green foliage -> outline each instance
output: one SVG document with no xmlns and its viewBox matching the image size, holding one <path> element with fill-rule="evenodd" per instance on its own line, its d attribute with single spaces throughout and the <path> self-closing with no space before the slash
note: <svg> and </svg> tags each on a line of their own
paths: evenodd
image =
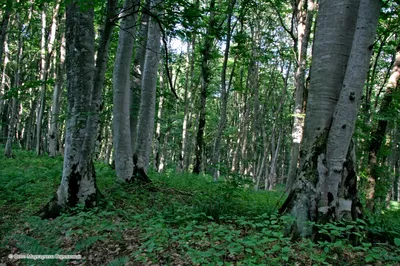
<svg viewBox="0 0 400 266">
<path fill-rule="evenodd" d="M 155 191 L 150 191 L 145 187 L 133 184 L 117 184 L 112 169 L 100 163 L 96 164 L 99 188 L 108 200 L 104 207 L 87 210 L 81 206 L 72 209 L 53 220 L 42 220 L 32 215 L 51 198 L 58 185 L 62 162 L 61 158 L 52 159 L 15 150 L 18 159 L 0 159 L 0 180 L 2 184 L 0 198 L 1 223 L 0 257 L 7 258 L 8 254 L 50 254 L 81 255 L 83 260 L 68 261 L 46 260 L 41 261 L 22 260 L 21 264 L 54 265 L 77 264 L 112 265 L 124 265 L 128 263 L 138 263 L 172 265 L 182 264 L 199 265 L 309 265 L 362 265 L 374 263 L 393 265 L 400 263 L 399 212 L 391 211 L 365 221 L 333 223 L 317 227 L 321 238 L 317 243 L 307 239 L 293 242 L 282 233 L 286 225 L 293 222 L 293 217 L 276 215 L 276 206 L 281 196 L 280 192 L 256 192 L 252 190 L 253 185 L 239 176 L 226 176 L 226 180 L 214 182 L 211 176 L 196 176 L 168 171 L 164 174 L 150 173 L 154 183 Z M 386 239 L 379 239 L 383 234 Z M 389 241 L 389 245 L 382 240 Z"/>
</svg>

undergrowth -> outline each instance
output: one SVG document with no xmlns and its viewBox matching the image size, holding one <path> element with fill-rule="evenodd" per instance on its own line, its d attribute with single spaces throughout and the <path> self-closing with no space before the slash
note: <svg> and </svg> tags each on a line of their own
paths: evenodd
<svg viewBox="0 0 400 266">
<path fill-rule="evenodd" d="M 15 159 L 1 158 L 0 163 L 0 258 L 0 262 L 12 265 L 326 265 L 400 265 L 400 213 L 396 211 L 386 211 L 382 214 L 353 222 L 342 221 L 317 227 L 321 237 L 317 242 L 306 239 L 293 242 L 283 234 L 283 227 L 294 219 L 287 216 L 277 217 L 277 208 L 284 199 L 281 191 L 253 191 L 251 184 L 237 176 L 225 181 L 213 182 L 211 176 L 196 176 L 189 174 L 178 174 L 171 170 L 162 174 L 150 173 L 156 189 L 151 191 L 140 185 L 116 183 L 114 172 L 108 165 L 96 164 L 98 185 L 106 200 L 105 206 L 88 210 L 79 206 L 53 220 L 41 220 L 34 215 L 54 194 L 59 184 L 62 167 L 62 158 L 51 159 L 46 156 L 37 156 L 32 153 L 15 150 Z M 45 255 L 51 254 L 70 255 L 81 255 L 83 259 L 73 260 L 9 259 L 10 254 L 22 254 Z"/>
</svg>

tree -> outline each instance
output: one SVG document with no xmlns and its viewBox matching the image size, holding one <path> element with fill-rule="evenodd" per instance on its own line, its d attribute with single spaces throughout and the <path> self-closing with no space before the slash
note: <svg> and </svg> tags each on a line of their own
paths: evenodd
<svg viewBox="0 0 400 266">
<path fill-rule="evenodd" d="M 140 107 L 140 101 L 142 78 L 145 59 L 147 40 L 149 20 L 150 0 L 146 0 L 145 3 L 144 11 L 141 18 L 140 30 L 138 35 L 135 55 L 134 58 L 133 77 L 131 89 L 131 111 L 130 116 L 131 138 L 132 151 L 135 152 L 137 143 L 137 133 L 138 119 Z"/>
<path fill-rule="evenodd" d="M 281 213 L 286 212 L 297 218 L 291 229 L 293 236 L 307 237 L 312 235 L 312 226 L 307 222 L 311 221 L 319 223 L 333 219 L 338 220 L 344 216 L 357 218 L 357 191 L 353 152 L 351 141 L 363 87 L 366 77 L 380 9 L 380 1 L 374 0 L 333 1 L 322 0 L 320 6 L 314 44 L 309 96 L 308 98 L 304 132 L 304 138 L 301 149 L 300 166 L 294 186 L 286 201 L 280 209 Z M 356 12 L 358 17 L 354 16 Z"/>
<path fill-rule="evenodd" d="M 96 134 L 92 134 L 97 129 L 96 118 L 100 108 L 97 97 L 99 88 L 94 88 L 94 75 L 95 71 L 94 56 L 95 39 L 94 28 L 94 17 L 93 2 L 85 2 L 85 5 L 80 5 L 79 1 L 73 1 L 68 4 L 66 11 L 66 59 L 67 81 L 68 107 L 68 115 L 66 125 L 65 148 L 63 170 L 61 183 L 56 194 L 50 201 L 38 214 L 43 218 L 50 218 L 58 216 L 61 210 L 68 207 L 73 207 L 78 204 L 82 204 L 87 207 L 98 206 L 101 196 L 96 184 L 96 180 L 95 169 L 93 163 L 93 154 Z"/>
<path fill-rule="evenodd" d="M 198 126 L 197 130 L 196 141 L 195 156 L 196 156 L 194 168 L 192 173 L 198 174 L 202 171 L 203 163 L 204 135 L 204 131 L 206 123 L 206 105 L 208 90 L 209 85 L 211 77 L 210 60 L 211 60 L 213 43 L 215 36 L 215 27 L 217 22 L 215 15 L 215 0 L 211 0 L 209 6 L 210 15 L 209 24 L 204 41 L 203 47 L 201 49 L 202 58 L 201 67 L 201 81 L 200 104 L 200 110 Z"/>
<path fill-rule="evenodd" d="M 140 108 L 138 124 L 138 132 L 136 149 L 135 154 L 136 161 L 135 166 L 135 170 L 141 179 L 143 179 L 148 182 L 149 180 L 146 174 L 149 165 L 154 131 L 154 124 L 156 97 L 157 77 L 160 52 L 160 42 L 161 36 L 160 21 L 158 17 L 161 0 L 153 0 L 151 3 L 151 8 L 155 10 L 150 18 L 147 39 L 146 53 L 143 71 L 141 91 Z"/>
<path fill-rule="evenodd" d="M 118 48 L 114 67 L 113 78 L 113 141 L 114 147 L 115 165 L 118 178 L 125 181 L 129 181 L 132 179 L 134 166 L 133 161 L 133 154 L 131 142 L 130 111 L 130 69 L 136 32 L 137 12 L 139 5 L 139 0 L 125 0 L 123 10 L 118 43 Z"/>
</svg>

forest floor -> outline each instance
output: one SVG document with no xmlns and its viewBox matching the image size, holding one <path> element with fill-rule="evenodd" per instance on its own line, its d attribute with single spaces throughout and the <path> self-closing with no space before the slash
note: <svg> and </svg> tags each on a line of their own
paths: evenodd
<svg viewBox="0 0 400 266">
<path fill-rule="evenodd" d="M 254 192 L 246 182 L 237 177 L 232 177 L 229 182 L 213 183 L 210 176 L 197 176 L 166 171 L 162 174 L 150 173 L 153 183 L 152 190 L 137 184 L 120 184 L 115 181 L 115 173 L 108 165 L 97 163 L 96 168 L 98 185 L 106 200 L 104 206 L 89 210 L 78 207 L 55 219 L 41 220 L 33 215 L 52 198 L 59 184 L 62 168 L 62 157 L 50 159 L 45 155 L 37 156 L 30 152 L 16 150 L 14 159 L 0 158 L 0 265 L 280 265 L 400 265 L 400 210 L 389 210 L 356 222 L 340 222 L 319 227 L 320 241 L 302 240 L 293 242 L 282 233 L 291 218 L 277 216 L 277 209 L 284 199 L 282 191 Z M 18 255 L 80 255 L 82 259 L 68 260 L 45 259 L 31 256 L 27 259 L 16 259 Z"/>
</svg>

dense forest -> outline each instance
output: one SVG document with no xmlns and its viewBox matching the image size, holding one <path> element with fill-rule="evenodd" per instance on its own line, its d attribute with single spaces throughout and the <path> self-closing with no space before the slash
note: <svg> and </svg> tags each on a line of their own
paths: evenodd
<svg viewBox="0 0 400 266">
<path fill-rule="evenodd" d="M 400 265 L 400 151 L 400 94 L 398 90 L 400 74 L 400 2 L 396 0 L 297 0 L 287 1 L 227 0 L 106 0 L 0 0 L 0 133 L 0 265 L 187 265 Z"/>
</svg>

